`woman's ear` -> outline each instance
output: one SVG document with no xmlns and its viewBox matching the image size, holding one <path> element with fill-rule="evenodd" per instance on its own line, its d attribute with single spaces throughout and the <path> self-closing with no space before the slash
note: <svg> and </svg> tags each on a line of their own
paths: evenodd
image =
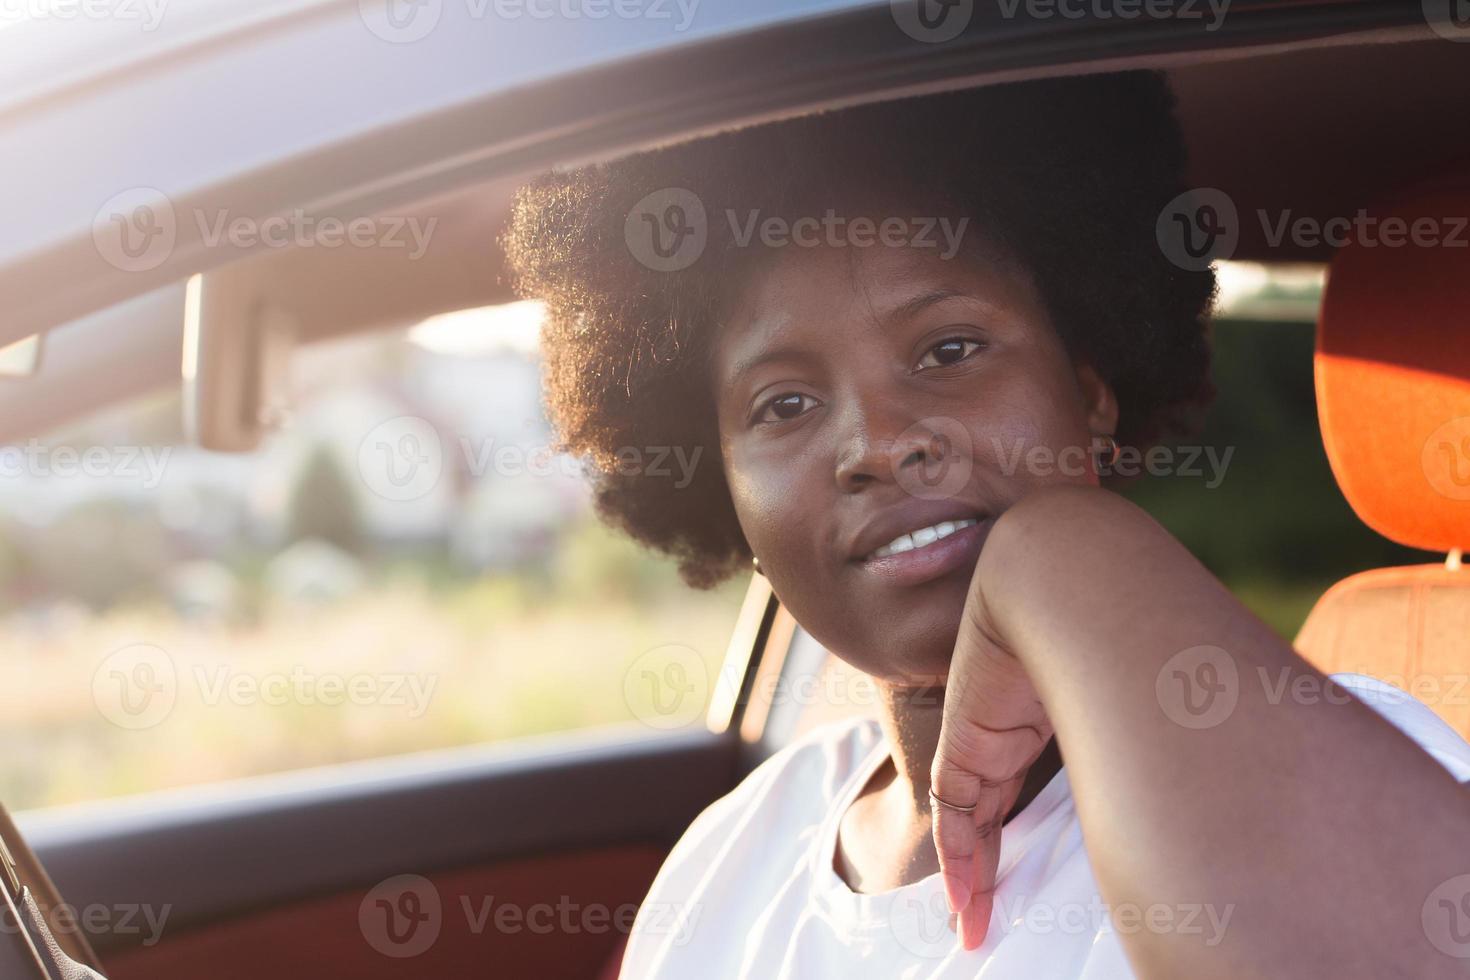
<svg viewBox="0 0 1470 980">
<path fill-rule="evenodd" d="M 1119 415 L 1118 402 L 1111 385 L 1101 377 L 1090 364 L 1079 362 L 1074 366 L 1087 417 L 1090 431 L 1096 434 L 1114 435 L 1117 430 Z"/>
</svg>

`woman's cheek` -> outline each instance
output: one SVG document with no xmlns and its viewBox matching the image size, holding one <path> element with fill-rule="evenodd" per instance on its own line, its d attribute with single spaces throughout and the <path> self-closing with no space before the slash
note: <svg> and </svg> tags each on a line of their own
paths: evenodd
<svg viewBox="0 0 1470 980">
<path fill-rule="evenodd" d="M 1096 481 L 1088 457 L 1090 439 L 1085 420 L 1057 410 L 1070 403 L 1062 399 L 1037 401 L 1033 394 L 1032 398 L 1017 397 L 1009 404 L 1003 404 L 974 427 L 976 459 L 1000 474 L 1003 480 L 1025 489 L 1060 483 L 1084 483 Z"/>
<path fill-rule="evenodd" d="M 765 565 L 773 566 L 780 560 L 783 542 L 790 543 L 793 536 L 790 529 L 801 524 L 800 508 L 803 501 L 811 496 L 798 493 L 795 467 L 764 455 L 743 453 L 736 449 L 727 456 L 726 476 L 737 515 L 748 544 Z"/>
</svg>

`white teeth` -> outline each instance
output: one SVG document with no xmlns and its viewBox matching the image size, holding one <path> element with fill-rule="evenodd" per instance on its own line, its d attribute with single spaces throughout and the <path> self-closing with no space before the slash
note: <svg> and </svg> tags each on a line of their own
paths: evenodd
<svg viewBox="0 0 1470 980">
<path fill-rule="evenodd" d="M 946 521 L 901 535 L 874 551 L 870 557 L 875 558 L 884 558 L 899 554 L 925 546 L 950 535 L 957 531 L 977 524 L 979 519 L 971 518 L 958 521 Z"/>
</svg>

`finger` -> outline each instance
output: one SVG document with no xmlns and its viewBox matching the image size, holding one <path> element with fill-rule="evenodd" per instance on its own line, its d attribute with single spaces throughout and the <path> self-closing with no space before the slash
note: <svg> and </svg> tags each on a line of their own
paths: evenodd
<svg viewBox="0 0 1470 980">
<path fill-rule="evenodd" d="M 937 803 L 933 808 L 934 835 L 947 901 L 956 913 L 966 949 L 980 945 L 988 928 L 993 901 L 1003 818 L 1018 794 L 1025 771 L 1046 743 L 1038 727 L 1038 713 L 1034 689 L 1014 658 L 993 648 L 973 647 L 954 657 L 937 751 L 930 781 L 935 795 L 959 806 L 974 805 L 969 813 Z"/>
<path fill-rule="evenodd" d="M 992 866 L 998 859 L 999 814 L 1002 803 L 998 786 L 987 787 L 972 773 L 960 769 L 930 776 L 935 795 L 954 803 L 973 804 L 974 809 L 966 812 L 937 803 L 931 803 L 932 829 L 947 901 L 952 911 L 959 912 L 967 906 L 978 889 L 982 889 L 988 876 L 993 878 L 993 868 L 987 873 L 987 860 Z M 995 854 L 987 856 L 987 846 L 992 844 Z"/>
</svg>

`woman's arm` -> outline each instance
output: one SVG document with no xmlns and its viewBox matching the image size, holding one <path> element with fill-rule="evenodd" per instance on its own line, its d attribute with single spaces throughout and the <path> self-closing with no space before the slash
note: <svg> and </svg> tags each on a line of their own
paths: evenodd
<svg viewBox="0 0 1470 980">
<path fill-rule="evenodd" d="M 950 895 L 977 894 L 966 914 L 967 946 L 979 945 L 989 914 L 998 835 L 974 831 L 994 821 L 991 783 L 1013 776 L 1046 724 L 1055 725 L 1102 899 L 1112 908 L 1160 909 L 1119 934 L 1132 962 L 1144 977 L 1464 977 L 1468 963 L 1440 953 L 1430 942 L 1420 915 L 1431 892 L 1450 878 L 1470 872 L 1470 794 L 1408 737 L 1327 680 L 1251 614 L 1174 538 L 1132 503 L 1095 487 L 1038 490 L 999 519 L 982 553 L 949 679 L 945 722 L 933 770 L 933 791 L 951 802 L 983 801 L 973 817 L 936 805 L 935 836 Z M 1183 929 L 1190 915 L 1227 923 L 1216 946 L 1216 929 Z"/>
</svg>

